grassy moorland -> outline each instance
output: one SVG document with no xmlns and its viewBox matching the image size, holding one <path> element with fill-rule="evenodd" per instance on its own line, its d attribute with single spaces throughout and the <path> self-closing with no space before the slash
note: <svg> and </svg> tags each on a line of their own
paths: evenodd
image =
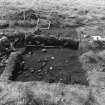
<svg viewBox="0 0 105 105">
<path fill-rule="evenodd" d="M 31 48 L 32 54 L 30 55 L 30 51 L 22 56 L 23 50 L 16 51 L 11 53 L 7 61 L 6 66 L 1 68 L 0 74 L 0 105 L 60 105 L 105 105 L 105 94 L 104 96 L 105 88 L 105 75 L 104 71 L 105 63 L 104 64 L 105 58 L 105 50 L 96 52 L 94 51 L 90 51 L 80 55 L 78 50 L 73 50 L 65 48 L 51 48 L 39 49 Z M 24 33 L 27 35 L 35 33 L 35 28 L 37 24 L 38 18 L 42 19 L 43 23 L 42 27 L 48 26 L 48 22 L 51 21 L 51 27 L 48 29 L 41 29 L 40 32 L 36 33 L 38 35 L 44 35 L 48 37 L 51 36 L 72 38 L 74 40 L 79 40 L 81 32 L 88 35 L 100 35 L 104 37 L 105 29 L 105 1 L 103 0 L 72 0 L 20 0 L 22 1 L 16 0 L 0 0 L 0 33 L 4 32 L 3 33 L 9 36 Z M 24 66 L 22 69 L 21 66 L 20 66 L 24 61 Z"/>
</svg>

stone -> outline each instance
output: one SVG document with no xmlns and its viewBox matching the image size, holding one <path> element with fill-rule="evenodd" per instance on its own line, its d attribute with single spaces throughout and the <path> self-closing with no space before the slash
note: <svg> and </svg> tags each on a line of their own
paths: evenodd
<svg viewBox="0 0 105 105">
<path fill-rule="evenodd" d="M 54 60 L 55 58 L 56 57 L 52 56 L 51 59 Z"/>
<path fill-rule="evenodd" d="M 49 67 L 50 70 L 53 70 L 53 67 Z"/>
<path fill-rule="evenodd" d="M 46 49 L 42 49 L 42 52 L 46 53 L 48 51 Z"/>
</svg>

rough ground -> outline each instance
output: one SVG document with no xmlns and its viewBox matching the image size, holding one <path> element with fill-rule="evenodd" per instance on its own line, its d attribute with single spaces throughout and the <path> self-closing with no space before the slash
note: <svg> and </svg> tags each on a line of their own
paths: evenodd
<svg viewBox="0 0 105 105">
<path fill-rule="evenodd" d="M 2 67 L 0 72 L 1 74 L 0 88 L 1 92 L 0 95 L 0 99 L 1 105 L 30 105 L 44 104 L 71 105 L 104 105 L 105 101 L 104 96 L 104 55 L 104 51 L 99 53 L 100 52 L 93 52 L 91 51 L 84 54 L 78 59 L 80 55 L 78 50 L 76 51 L 70 49 L 60 48 L 48 48 L 44 49 L 30 49 L 33 51 L 33 55 L 25 54 L 22 56 L 25 63 L 23 68 L 20 68 L 21 61 L 17 65 L 14 70 L 13 68 L 16 57 L 19 53 L 15 52 L 10 55 L 10 59 L 9 63 L 6 68 Z M 25 32 L 27 36 L 29 34 L 52 36 L 71 38 L 75 40 L 79 40 L 82 35 L 81 33 L 92 35 L 100 35 L 104 37 L 105 30 L 104 26 L 105 26 L 105 0 L 75 0 L 76 1 L 70 0 L 28 0 L 20 0 L 22 1 L 14 0 L 0 0 L 0 31 L 9 36 L 18 34 L 20 32 Z M 35 28 L 37 24 L 37 16 L 42 19 L 41 27 L 44 28 L 48 26 L 48 20 L 51 21 L 51 25 L 50 29 L 41 29 L 40 32 L 35 33 Z M 26 16 L 24 19 L 24 12 L 21 11 L 26 11 Z M 35 15 L 30 16 L 31 13 L 34 13 Z M 13 61 L 13 65 L 9 66 Z M 12 81 L 7 80 L 11 79 Z M 65 84 L 61 84 L 61 82 Z M 13 70 L 13 75 L 12 73 Z"/>
<path fill-rule="evenodd" d="M 70 49 L 50 48 L 48 48 L 46 52 L 41 51 L 44 49 L 33 49 L 33 53 L 30 57 L 26 54 L 24 55 L 23 60 L 25 60 L 25 63 L 24 68 L 20 68 L 20 69 L 23 69 L 20 71 L 18 70 L 19 68 L 15 68 L 17 69 L 14 74 L 14 75 L 11 79 L 15 81 L 17 80 L 20 81 L 32 81 L 37 80 L 44 81 L 52 83 L 57 82 L 62 82 L 66 84 L 77 84 L 88 85 L 88 83 L 86 79 L 86 75 L 78 59 L 79 53 L 79 51 L 72 50 Z M 1 2 L 2 7 L 4 7 L 3 14 L 1 10 L 2 15 L 0 16 L 4 15 L 4 19 L 7 19 L 10 26 L 4 29 L 1 29 L 1 32 L 3 32 L 9 36 L 10 34 L 10 36 L 15 34 L 15 31 L 19 34 L 18 32 L 22 32 L 29 33 L 29 31 L 32 35 L 34 31 L 36 26 L 37 20 L 36 18 L 31 16 L 32 19 L 30 20 L 29 18 L 30 14 L 35 13 L 35 15 L 37 15 L 43 20 L 41 23 L 44 21 L 49 20 L 51 21 L 51 25 L 50 29 L 41 29 L 39 33 L 35 33 L 38 34 L 48 36 L 65 37 L 70 38 L 74 40 L 78 40 L 79 38 L 77 30 L 76 31 L 77 27 L 81 26 L 81 23 L 75 23 L 75 22 L 72 24 L 68 24 L 66 23 L 70 20 L 66 20 L 69 19 L 67 14 L 67 17 L 66 18 L 66 14 L 61 14 L 61 10 L 59 11 L 57 11 L 51 7 L 51 3 L 55 3 L 51 1 L 51 2 L 47 3 L 50 5 L 48 10 L 43 11 L 40 7 L 40 9 L 36 8 L 25 8 L 21 10 L 24 6 L 23 5 L 19 5 L 22 7 L 18 7 L 18 2 L 8 2 L 7 4 L 3 2 Z M 26 18 L 25 22 L 29 22 L 26 24 L 24 23 L 23 18 L 23 12 L 20 11 L 25 10 L 26 12 Z M 34 1 L 37 3 L 42 3 L 39 1 Z M 58 2 L 61 3 L 63 5 L 64 2 Z M 54 8 L 57 6 L 53 4 Z M 7 12 L 9 13 L 5 15 L 4 13 L 8 13 Z M 16 7 L 15 5 L 14 3 L 16 3 Z M 18 24 L 16 23 L 17 21 L 18 23 Z M 46 1 L 45 4 L 46 6 Z M 14 5 L 11 4 L 13 3 Z M 44 4 L 42 7 L 43 8 Z M 10 9 L 10 13 L 9 11 Z M 32 21 L 32 25 L 31 23 Z M 59 56 L 58 54 L 59 52 Z M 47 58 L 47 62 L 46 60 Z"/>
</svg>

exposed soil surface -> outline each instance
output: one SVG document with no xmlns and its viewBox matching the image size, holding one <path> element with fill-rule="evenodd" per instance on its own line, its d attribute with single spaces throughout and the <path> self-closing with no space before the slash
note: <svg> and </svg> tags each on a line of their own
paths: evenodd
<svg viewBox="0 0 105 105">
<path fill-rule="evenodd" d="M 79 61 L 78 60 L 78 51 L 74 51 L 70 49 L 55 48 L 53 49 L 35 49 L 35 47 L 32 51 L 34 52 L 31 54 L 27 54 L 23 55 L 24 65 L 24 67 L 19 69 L 21 69 L 21 71 L 14 72 L 14 76 L 12 78 L 13 80 L 22 81 L 35 81 L 33 80 L 40 81 L 45 81 L 51 83 L 58 82 L 62 82 L 66 84 L 77 84 L 88 85 L 88 82 L 87 84 L 85 73 Z M 16 70 L 18 68 L 17 66 Z"/>
</svg>

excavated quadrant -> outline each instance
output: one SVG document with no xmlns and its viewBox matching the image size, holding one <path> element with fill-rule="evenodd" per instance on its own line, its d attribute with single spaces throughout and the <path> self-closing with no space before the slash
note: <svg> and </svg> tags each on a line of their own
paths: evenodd
<svg viewBox="0 0 105 105">
<path fill-rule="evenodd" d="M 14 80 L 15 81 L 43 81 L 51 83 L 55 83 L 60 82 L 67 84 L 75 84 L 88 85 L 86 74 L 86 72 L 82 69 L 82 65 L 80 63 L 78 59 L 79 54 L 78 51 L 65 48 L 57 48 L 43 49 L 39 49 L 31 48 L 32 54 L 30 54 L 29 55 L 30 51 L 27 52 L 19 58 L 17 64 L 16 62 L 16 67 L 14 69 L 13 75 L 10 79 Z"/>
</svg>

